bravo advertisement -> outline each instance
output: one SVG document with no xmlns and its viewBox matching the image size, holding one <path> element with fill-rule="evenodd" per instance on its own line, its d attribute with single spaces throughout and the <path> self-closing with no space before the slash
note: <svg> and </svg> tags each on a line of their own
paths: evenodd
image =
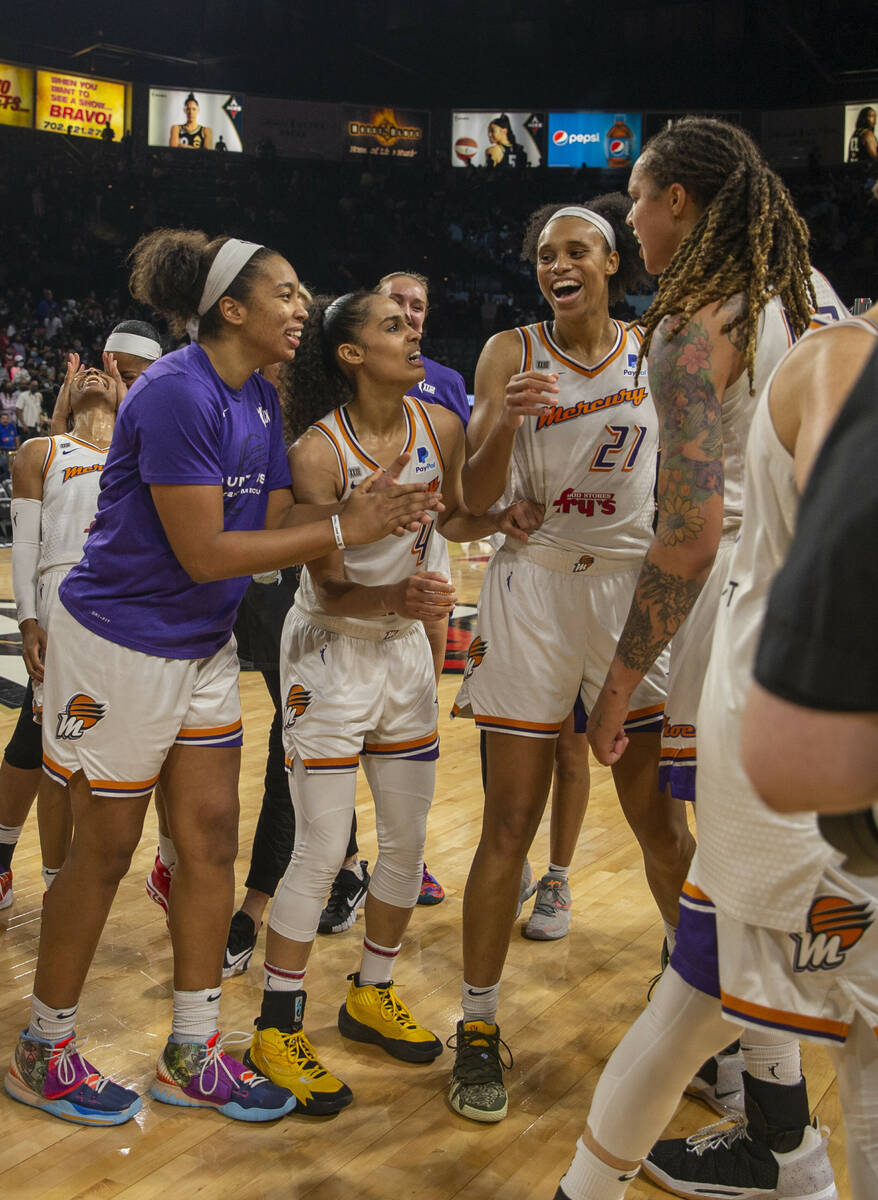
<svg viewBox="0 0 878 1200">
<path fill-rule="evenodd" d="M 89 138 L 121 138 L 127 129 L 129 86 L 122 82 L 90 77 L 80 77 L 61 72 L 38 70 L 35 129 Z"/>
</svg>

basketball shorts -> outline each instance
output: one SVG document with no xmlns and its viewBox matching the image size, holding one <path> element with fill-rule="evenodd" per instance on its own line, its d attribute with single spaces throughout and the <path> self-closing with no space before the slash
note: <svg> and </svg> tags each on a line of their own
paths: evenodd
<svg viewBox="0 0 878 1200">
<path fill-rule="evenodd" d="M 236 647 L 233 638 L 210 658 L 197 660 L 160 658 L 135 651 L 102 638 L 81 626 L 59 602 L 52 615 L 44 684 L 43 769 L 62 784 L 81 768 L 96 796 L 117 797 L 147 795 L 153 788 L 170 747 L 175 744 L 202 747 L 234 747 L 243 744 Z"/>
<path fill-rule="evenodd" d="M 550 568 L 521 554 L 500 549 L 488 565 L 480 597 L 476 636 L 471 643 L 462 685 L 451 715 L 473 716 L 477 725 L 485 730 L 534 737 L 554 738 L 579 699 L 587 717 L 602 687 L 627 617 L 641 563 L 621 566 L 593 559 L 586 568 L 581 561 L 592 556 L 547 551 L 559 567 L 566 563 L 567 570 Z M 629 732 L 661 730 L 666 690 L 667 652 L 661 656 L 634 693 L 626 728 Z"/>
<path fill-rule="evenodd" d="M 670 787 L 672 795 L 678 799 L 695 802 L 695 777 L 697 764 L 696 737 L 697 714 L 710 655 L 714 626 L 735 543 L 730 539 L 721 541 L 711 572 L 693 608 L 675 636 L 671 645 L 668 690 L 663 729 L 659 781 L 660 790 Z"/>
<path fill-rule="evenodd" d="M 698 885 L 697 852 L 680 899 L 680 918 L 671 965 L 694 988 L 720 999 L 724 1014 L 735 1023 L 773 1029 L 829 1045 L 844 1042 L 858 1012 L 878 1036 L 878 877 L 855 877 L 836 868 L 828 868 L 815 891 L 802 930 L 787 933 L 761 926 L 744 924 L 724 914 Z"/>
<path fill-rule="evenodd" d="M 37 587 L 37 620 L 42 629 L 49 635 L 53 616 L 57 608 L 63 607 L 58 598 L 58 590 L 70 567 L 65 566 L 60 568 L 47 570 L 41 574 Z M 41 722 L 42 706 L 43 684 L 33 681 L 33 705 L 34 719 Z"/>
<path fill-rule="evenodd" d="M 308 773 L 342 773 L 356 770 L 360 754 L 427 761 L 438 758 L 437 696 L 430 644 L 420 621 L 390 637 L 378 629 L 376 639 L 331 632 L 315 624 L 293 607 L 287 615 L 281 641 L 281 669 L 284 749 L 288 769 L 297 755 Z"/>
</svg>

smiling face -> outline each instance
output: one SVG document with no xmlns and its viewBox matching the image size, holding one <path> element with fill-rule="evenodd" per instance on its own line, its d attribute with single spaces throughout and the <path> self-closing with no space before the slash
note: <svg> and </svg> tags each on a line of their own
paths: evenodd
<svg viewBox="0 0 878 1200">
<path fill-rule="evenodd" d="M 408 322 L 399 304 L 388 297 L 376 295 L 370 299 L 367 317 L 360 329 L 357 342 L 341 344 L 337 352 L 340 364 L 349 376 L 381 384 L 392 384 L 404 391 L 424 378 L 423 362 L 420 353 L 420 334 Z"/>
<path fill-rule="evenodd" d="M 557 316 L 585 314 L 599 304 L 606 308 L 608 280 L 618 269 L 619 257 L 616 251 L 611 252 L 602 232 L 588 221 L 576 216 L 564 216 L 548 222 L 540 235 L 537 250 L 537 277 L 541 291 Z"/>
<path fill-rule="evenodd" d="M 397 303 L 402 310 L 406 318 L 416 332 L 422 334 L 428 307 L 427 292 L 419 281 L 408 275 L 397 275 L 386 281 L 381 287 L 381 294 L 388 297 Z"/>
<path fill-rule="evenodd" d="M 237 322 L 242 333 L 255 350 L 261 366 L 292 360 L 299 345 L 307 310 L 300 291 L 298 278 L 291 264 L 281 256 L 274 254 L 260 262 L 261 269 L 244 301 L 235 302 L 234 307 L 239 315 Z M 219 303 L 226 304 L 225 298 Z"/>
<path fill-rule="evenodd" d="M 81 409 L 86 402 L 105 401 L 114 409 L 116 405 L 116 386 L 110 376 L 95 367 L 81 367 L 73 377 L 70 386 L 70 405 L 74 415 Z"/>
</svg>

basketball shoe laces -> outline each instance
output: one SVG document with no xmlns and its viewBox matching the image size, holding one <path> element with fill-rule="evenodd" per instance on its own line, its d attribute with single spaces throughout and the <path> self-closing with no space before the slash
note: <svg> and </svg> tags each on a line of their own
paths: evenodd
<svg viewBox="0 0 878 1200">
<path fill-rule="evenodd" d="M 446 1042 L 448 1048 L 456 1050 L 458 1055 L 455 1071 L 455 1076 L 459 1086 L 494 1083 L 498 1075 L 497 1067 L 507 1070 L 513 1066 L 513 1059 L 510 1047 L 499 1037 L 499 1030 L 493 1034 L 463 1028 L 460 1033 L 453 1034 Z M 506 1059 L 502 1053 L 503 1049 L 506 1053 Z"/>
<path fill-rule="evenodd" d="M 112 1080 L 95 1071 L 82 1056 L 77 1046 L 75 1036 L 71 1036 L 54 1051 L 50 1058 L 50 1065 L 55 1066 L 59 1081 L 65 1088 L 73 1088 L 78 1076 L 74 1058 L 78 1059 L 85 1077 L 82 1081 L 99 1094 Z M 89 1039 L 85 1036 L 81 1039 L 83 1044 Z"/>
<path fill-rule="evenodd" d="M 313 1080 L 317 1080 L 330 1074 L 318 1059 L 316 1051 L 302 1030 L 295 1032 L 282 1034 L 282 1040 L 285 1047 L 289 1052 L 296 1068 Z"/>
<path fill-rule="evenodd" d="M 249 1045 L 252 1039 L 250 1034 L 244 1031 L 229 1031 L 221 1036 L 217 1035 L 214 1044 L 205 1046 L 204 1059 L 199 1070 L 199 1085 L 205 1095 L 210 1095 L 215 1091 L 220 1079 L 221 1069 L 234 1086 L 242 1085 L 251 1088 L 270 1081 L 265 1077 L 253 1072 L 251 1078 L 235 1075 L 225 1063 L 224 1045 Z M 213 1067 L 213 1082 L 208 1086 L 205 1073 Z M 250 1074 L 249 1068 L 245 1068 L 245 1075 Z"/>
<path fill-rule="evenodd" d="M 411 1032 L 419 1027 L 413 1016 L 395 992 L 391 984 L 386 987 L 379 990 L 381 994 L 380 1006 L 383 1013 L 388 1020 L 401 1025 Z"/>
<path fill-rule="evenodd" d="M 724 1119 L 704 1127 L 686 1138 L 687 1145 L 699 1156 L 709 1151 L 721 1148 L 730 1148 L 734 1143 L 743 1138 L 750 1140 L 747 1125 L 747 1118 L 742 1114 L 738 1114 L 734 1118 Z"/>
</svg>

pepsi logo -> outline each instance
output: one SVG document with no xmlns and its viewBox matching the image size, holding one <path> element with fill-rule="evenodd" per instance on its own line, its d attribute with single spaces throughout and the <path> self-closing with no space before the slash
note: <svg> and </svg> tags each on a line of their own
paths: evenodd
<svg viewBox="0 0 878 1200">
<path fill-rule="evenodd" d="M 623 154 L 627 152 L 627 144 L 625 140 L 615 138 L 610 141 L 609 146 L 609 153 L 611 156 L 615 156 Z"/>
<path fill-rule="evenodd" d="M 568 133 L 564 130 L 559 129 L 554 132 L 552 140 L 555 145 L 561 146 L 566 144 L 568 140 Z"/>
<path fill-rule="evenodd" d="M 455 153 L 461 161 L 467 162 L 475 156 L 478 148 L 476 140 L 470 137 L 461 137 L 457 139 L 454 147 Z"/>
</svg>

